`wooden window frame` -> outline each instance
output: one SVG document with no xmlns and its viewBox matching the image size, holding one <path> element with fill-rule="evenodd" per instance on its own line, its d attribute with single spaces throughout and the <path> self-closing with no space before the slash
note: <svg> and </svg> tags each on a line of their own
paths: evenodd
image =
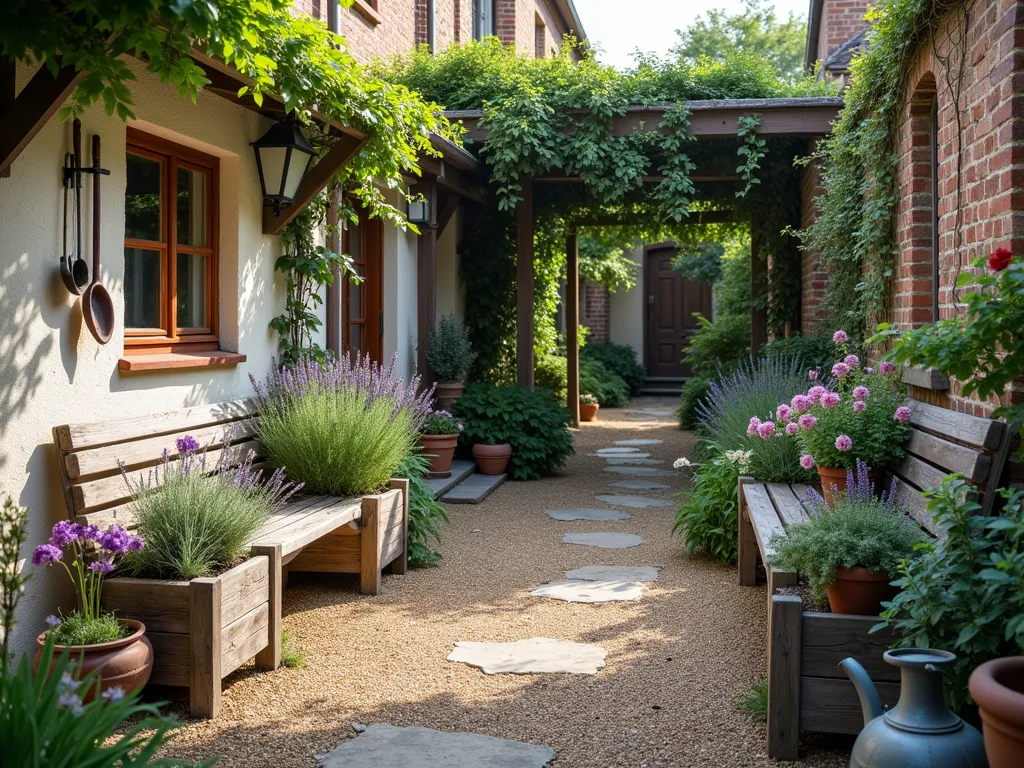
<svg viewBox="0 0 1024 768">
<path fill-rule="evenodd" d="M 368 216 L 366 210 L 357 207 L 359 217 L 360 259 L 354 262 L 354 266 L 361 266 L 363 276 L 362 293 L 363 318 L 355 321 L 350 319 L 350 295 L 352 283 L 346 279 L 342 291 L 342 343 L 344 352 L 351 351 L 351 325 L 362 325 L 362 349 L 358 351 L 363 355 L 369 353 L 373 361 L 380 362 L 383 352 L 383 325 L 382 320 L 383 298 L 383 228 L 381 219 Z M 342 250 L 346 253 L 351 253 L 351 228 L 347 225 L 343 231 Z"/>
<path fill-rule="evenodd" d="M 124 355 L 135 355 L 218 350 L 218 343 L 219 159 L 180 144 L 127 127 L 126 153 L 157 160 L 162 164 L 161 194 L 163 239 L 157 242 L 125 237 L 124 247 L 159 251 L 161 255 L 160 329 L 125 328 Z M 178 167 L 205 174 L 208 180 L 207 209 L 207 246 L 180 245 L 177 241 L 177 207 L 174 203 Z M 203 255 L 206 259 L 206 309 L 207 327 L 196 329 L 179 329 L 177 325 L 177 258 L 179 253 Z"/>
</svg>

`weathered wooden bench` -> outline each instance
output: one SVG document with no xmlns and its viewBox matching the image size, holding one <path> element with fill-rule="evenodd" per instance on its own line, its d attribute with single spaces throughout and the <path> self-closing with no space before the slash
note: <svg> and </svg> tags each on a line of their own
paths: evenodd
<svg viewBox="0 0 1024 768">
<path fill-rule="evenodd" d="M 394 479 L 388 491 L 359 498 L 309 496 L 293 500 L 263 525 L 251 542 L 251 559 L 218 577 L 181 582 L 120 578 L 105 581 L 104 605 L 120 615 L 144 621 L 157 658 L 150 682 L 189 687 L 192 716 L 215 717 L 220 705 L 221 680 L 254 656 L 260 669 L 277 669 L 281 655 L 281 593 L 288 570 L 358 573 L 363 594 L 380 594 L 382 569 L 404 574 L 407 568 L 408 480 Z M 172 464 L 179 460 L 174 440 L 188 433 L 206 447 L 206 467 L 211 470 L 219 462 L 233 467 L 254 451 L 258 468 L 264 453 L 256 437 L 254 401 L 238 400 L 119 420 L 56 427 L 53 431 L 69 517 L 83 524 L 134 526 L 130 492 L 117 462 L 123 462 L 128 477 L 148 479 L 167 453 Z"/>
<path fill-rule="evenodd" d="M 878 616 L 854 616 L 806 611 L 799 596 L 776 594 L 777 589 L 797 584 L 797 573 L 770 566 L 772 536 L 785 534 L 787 526 L 807 521 L 806 486 L 758 483 L 750 478 L 742 478 L 738 491 L 738 584 L 750 587 L 756 583 L 758 558 L 765 564 L 768 598 L 768 756 L 783 760 L 797 760 L 799 731 L 857 734 L 864 725 L 856 693 L 837 663 L 851 655 L 861 662 L 875 681 L 884 707 L 894 705 L 899 695 L 899 670 L 882 662 L 881 655 L 892 643 L 892 635 L 885 630 L 870 634 L 870 628 L 878 623 Z M 1015 432 L 1003 422 L 959 413 L 928 404 L 913 402 L 907 454 L 893 473 L 899 480 L 897 494 L 915 521 L 932 535 L 942 536 L 927 510 L 923 491 L 936 487 L 947 474 L 961 473 L 974 485 L 985 514 L 992 510 Z"/>
</svg>

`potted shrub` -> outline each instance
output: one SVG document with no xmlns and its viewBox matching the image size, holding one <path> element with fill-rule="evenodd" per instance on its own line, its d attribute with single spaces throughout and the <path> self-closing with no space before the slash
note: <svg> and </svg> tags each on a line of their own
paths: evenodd
<svg viewBox="0 0 1024 768">
<path fill-rule="evenodd" d="M 451 476 L 451 464 L 463 426 L 450 412 L 443 410 L 433 410 L 425 419 L 420 429 L 419 444 L 423 454 L 428 460 L 427 473 L 434 477 L 442 478 Z"/>
<path fill-rule="evenodd" d="M 856 474 L 849 470 L 845 489 L 837 494 L 833 503 L 829 504 L 812 490 L 809 508 L 810 522 L 790 525 L 785 534 L 773 536 L 771 565 L 795 570 L 808 580 L 814 601 L 820 605 L 826 600 L 834 614 L 879 615 L 883 602 L 895 596 L 897 590 L 890 585 L 902 561 L 912 555 L 914 548 L 923 538 L 921 530 L 899 504 L 895 495 L 895 484 L 877 498 L 867 472 L 867 465 L 859 461 Z"/>
<path fill-rule="evenodd" d="M 85 697 L 86 702 L 99 693 L 117 689 L 123 694 L 139 690 L 148 682 L 153 666 L 154 653 L 143 623 L 132 619 L 117 618 L 112 612 L 103 610 L 101 600 L 105 576 L 115 568 L 115 559 L 142 550 L 142 540 L 114 524 L 102 532 L 97 526 L 87 526 L 69 521 L 60 521 L 53 526 L 50 539 L 33 550 L 32 563 L 36 566 L 61 565 L 74 583 L 78 599 L 77 609 L 66 615 L 48 617 L 49 629 L 37 637 L 38 648 L 33 660 L 36 673 L 44 662 L 51 670 L 66 650 L 74 663 L 73 675 L 78 681 L 95 672 L 98 690 L 89 690 Z"/>
<path fill-rule="evenodd" d="M 807 392 L 796 394 L 789 403 L 778 405 L 774 415 L 764 420 L 755 415 L 749 421 L 748 434 L 767 440 L 783 437 L 794 438 L 804 451 L 799 461 L 806 470 L 817 466 L 825 501 L 833 504 L 844 487 L 848 472 L 864 461 L 875 484 L 881 487 L 885 467 L 904 455 L 903 447 L 909 437 L 908 423 L 911 414 L 904 387 L 892 362 L 883 362 L 878 369 L 863 366 L 857 354 L 849 354 L 832 366 L 830 378 L 818 384 L 819 372 L 814 368 L 807 374 L 813 383 Z M 841 330 L 833 334 L 833 341 L 846 352 L 847 335 Z"/>
<path fill-rule="evenodd" d="M 463 392 L 465 378 L 476 358 L 468 337 L 468 329 L 455 320 L 454 312 L 440 318 L 436 326 L 428 333 L 426 359 L 436 379 L 435 397 L 438 407 L 449 410 L 453 403 Z"/>
<path fill-rule="evenodd" d="M 597 397 L 590 393 L 583 393 L 580 397 L 580 420 L 583 422 L 592 422 L 597 419 L 597 415 L 600 405 Z"/>
</svg>

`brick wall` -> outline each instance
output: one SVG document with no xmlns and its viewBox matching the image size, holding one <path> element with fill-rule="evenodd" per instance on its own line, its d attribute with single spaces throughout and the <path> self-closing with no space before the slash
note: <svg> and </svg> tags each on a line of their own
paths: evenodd
<svg viewBox="0 0 1024 768">
<path fill-rule="evenodd" d="M 818 59 L 824 60 L 845 42 L 865 28 L 866 24 L 863 18 L 870 0 L 824 0 L 818 39 Z"/>
<path fill-rule="evenodd" d="M 805 249 L 801 254 L 801 331 L 803 335 L 808 336 L 824 330 L 824 315 L 822 304 L 827 287 L 828 273 L 821 265 L 818 253 Z M 815 220 L 815 198 L 824 190 L 820 185 L 820 175 L 816 162 L 805 167 L 801 177 L 801 227 L 806 229 Z M 813 154 L 814 148 L 813 144 L 808 151 Z"/>
<path fill-rule="evenodd" d="M 587 342 L 603 342 L 608 340 L 610 323 L 610 299 L 608 291 L 603 286 L 584 280 L 581 283 L 580 295 L 582 300 L 581 324 L 589 330 Z"/>
<path fill-rule="evenodd" d="M 541 47 L 541 42 L 538 38 L 543 34 L 543 49 L 546 55 L 561 49 L 562 36 L 567 32 L 565 25 L 561 23 L 547 0 L 495 0 L 496 33 L 505 45 L 512 45 L 521 53 L 533 57 Z M 543 30 L 538 29 L 538 24 L 543 25 Z"/>
</svg>

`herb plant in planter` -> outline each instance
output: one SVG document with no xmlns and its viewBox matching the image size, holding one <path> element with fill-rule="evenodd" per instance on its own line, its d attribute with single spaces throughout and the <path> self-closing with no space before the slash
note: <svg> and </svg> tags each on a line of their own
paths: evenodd
<svg viewBox="0 0 1024 768">
<path fill-rule="evenodd" d="M 440 478 L 449 477 L 451 473 L 451 465 L 460 434 L 463 430 L 463 425 L 446 410 L 433 410 L 426 417 L 420 430 L 419 445 L 424 456 L 428 461 L 427 471 L 431 476 Z"/>
<path fill-rule="evenodd" d="M 469 339 L 467 328 L 455 320 L 454 313 L 439 318 L 436 327 L 428 333 L 426 359 L 437 380 L 436 391 L 436 399 L 439 407 L 448 409 L 462 393 L 465 379 L 476 358 Z"/>
<path fill-rule="evenodd" d="M 580 396 L 580 420 L 584 422 L 592 422 L 597 420 L 597 416 L 600 405 L 597 397 L 590 393 L 582 393 Z"/>
<path fill-rule="evenodd" d="M 895 494 L 895 482 L 888 492 L 876 497 L 865 463 L 859 462 L 856 473 L 849 469 L 845 489 L 839 492 L 831 505 L 813 491 L 809 507 L 810 521 L 789 526 L 785 534 L 773 537 L 771 547 L 775 552 L 770 564 L 797 571 L 808 580 L 815 604 L 822 604 L 827 600 L 833 613 L 868 615 L 878 615 L 884 602 L 892 598 L 897 590 L 889 585 L 903 561 L 912 556 L 915 547 L 923 538 L 923 534 L 904 509 L 899 506 Z"/>
</svg>

